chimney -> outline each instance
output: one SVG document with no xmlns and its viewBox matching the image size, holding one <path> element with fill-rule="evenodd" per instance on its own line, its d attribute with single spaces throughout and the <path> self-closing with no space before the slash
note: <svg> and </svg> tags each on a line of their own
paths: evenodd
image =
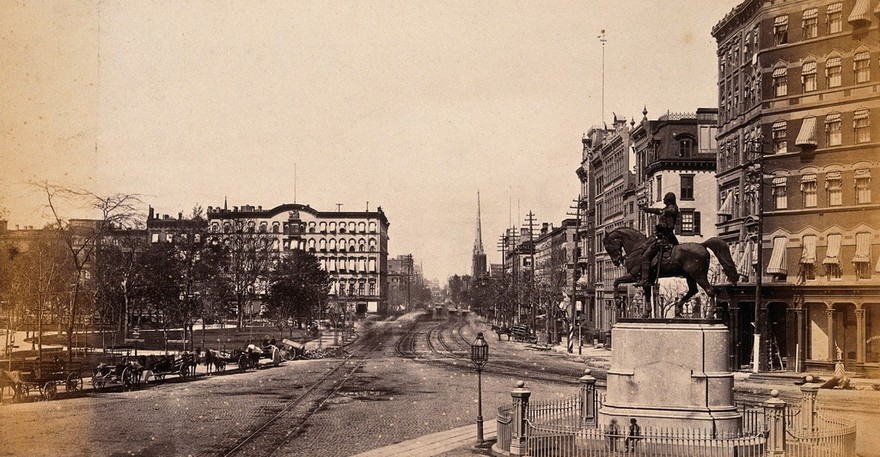
<svg viewBox="0 0 880 457">
<path fill-rule="evenodd" d="M 148 219 L 153 219 L 154 217 L 154 210 L 151 205 L 148 208 Z"/>
<path fill-rule="evenodd" d="M 549 223 L 545 222 L 543 224 L 542 222 L 541 234 L 545 234 L 548 232 L 549 228 Z"/>
<path fill-rule="evenodd" d="M 181 220 L 183 219 L 182 212 L 179 212 L 178 215 L 178 219 Z"/>
</svg>

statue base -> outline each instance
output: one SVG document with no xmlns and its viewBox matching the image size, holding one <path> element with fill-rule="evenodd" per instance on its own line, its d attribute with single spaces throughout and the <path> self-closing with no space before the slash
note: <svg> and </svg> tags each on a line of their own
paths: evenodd
<svg viewBox="0 0 880 457">
<path fill-rule="evenodd" d="M 728 369 L 729 332 L 718 320 L 699 319 L 661 320 L 646 320 L 626 319 L 614 325 L 611 333 L 614 344 L 611 367 L 607 375 L 607 396 L 599 412 L 599 426 L 607 426 L 613 418 L 623 431 L 634 417 L 643 428 L 660 428 L 701 429 L 722 435 L 738 433 L 742 419 L 733 402 L 733 375 Z"/>
</svg>

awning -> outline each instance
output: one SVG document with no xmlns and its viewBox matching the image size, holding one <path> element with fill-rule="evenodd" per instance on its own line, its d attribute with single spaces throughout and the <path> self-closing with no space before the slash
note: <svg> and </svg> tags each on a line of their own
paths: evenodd
<svg viewBox="0 0 880 457">
<path fill-rule="evenodd" d="M 857 0 L 855 5 L 853 9 L 848 18 L 848 22 L 855 25 L 865 22 L 870 23 L 870 17 L 868 16 L 870 9 L 869 4 L 869 0 Z"/>
<path fill-rule="evenodd" d="M 830 189 L 837 190 L 841 188 L 841 184 L 842 174 L 840 171 L 834 171 L 826 173 L 825 182 L 825 188 Z"/>
<path fill-rule="evenodd" d="M 814 174 L 807 174 L 809 175 L 804 175 L 801 177 L 800 184 L 800 191 L 804 191 L 807 184 L 812 184 L 816 183 L 816 175 Z"/>
<path fill-rule="evenodd" d="M 721 206 L 717 212 L 718 215 L 723 215 L 732 216 L 733 212 L 733 191 L 727 193 L 723 201 Z"/>
<path fill-rule="evenodd" d="M 817 18 L 818 16 L 818 9 L 816 8 L 812 8 L 804 11 L 802 17 L 803 20 Z"/>
<path fill-rule="evenodd" d="M 830 14 L 830 13 L 834 13 L 841 12 L 842 10 L 842 2 L 837 2 L 839 3 L 835 3 L 828 6 L 826 12 Z"/>
<path fill-rule="evenodd" d="M 788 16 L 786 15 L 782 15 L 784 16 L 779 16 L 775 18 L 774 23 L 775 26 L 787 25 L 788 23 Z"/>
<path fill-rule="evenodd" d="M 828 73 L 828 69 L 831 67 L 836 67 L 841 66 L 841 57 L 837 56 L 833 57 L 830 57 L 826 60 L 825 65 L 826 69 L 826 73 Z"/>
<path fill-rule="evenodd" d="M 815 74 L 817 70 L 817 63 L 814 61 L 808 61 L 803 63 L 801 70 L 801 74 L 804 75 Z"/>
<path fill-rule="evenodd" d="M 816 249 L 817 237 L 814 235 L 808 235 L 803 237 L 803 245 L 802 256 L 800 260 L 800 264 L 815 264 L 816 260 Z"/>
<path fill-rule="evenodd" d="M 803 119 L 800 131 L 797 137 L 795 144 L 798 146 L 817 146 L 816 131 L 816 117 L 807 117 Z"/>
<path fill-rule="evenodd" d="M 857 169 L 854 174 L 854 178 L 857 180 L 865 179 L 870 180 L 871 176 L 870 170 L 868 169 Z"/>
<path fill-rule="evenodd" d="M 772 181 L 772 186 L 775 187 L 786 187 L 787 183 L 787 178 L 783 176 L 777 176 L 779 177 L 774 177 Z"/>
<path fill-rule="evenodd" d="M 866 232 L 856 233 L 856 251 L 852 260 L 853 263 L 870 263 L 870 248 L 871 234 Z"/>
<path fill-rule="evenodd" d="M 828 245 L 826 251 L 826 256 L 824 260 L 823 259 L 823 264 L 830 264 L 839 265 L 839 257 L 842 235 L 840 234 L 830 234 L 827 238 Z"/>
<path fill-rule="evenodd" d="M 739 260 L 741 261 L 737 265 L 737 269 L 740 274 L 748 278 L 750 278 L 752 274 L 752 248 L 753 242 L 750 241 L 744 244 L 743 253 Z"/>
<path fill-rule="evenodd" d="M 867 110 L 862 110 L 854 112 L 853 120 L 857 120 L 868 119 L 869 115 L 869 111 Z M 870 124 L 865 124 L 866 126 Z"/>
<path fill-rule="evenodd" d="M 773 239 L 773 246 L 769 264 L 768 265 L 766 272 L 770 274 L 787 274 L 786 256 L 787 242 L 788 241 L 786 237 L 778 237 Z"/>
<path fill-rule="evenodd" d="M 783 77 L 787 75 L 787 68 L 785 67 L 779 67 L 774 69 L 772 76 L 775 78 L 779 77 Z"/>
</svg>

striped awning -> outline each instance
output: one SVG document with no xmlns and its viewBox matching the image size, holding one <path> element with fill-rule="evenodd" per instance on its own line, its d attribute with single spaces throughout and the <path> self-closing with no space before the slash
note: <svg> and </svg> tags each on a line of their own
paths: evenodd
<svg viewBox="0 0 880 457">
<path fill-rule="evenodd" d="M 808 9 L 803 12 L 802 19 L 806 20 L 807 19 L 813 19 L 818 17 L 818 8 L 810 8 L 812 9 Z"/>
<path fill-rule="evenodd" d="M 807 174 L 809 175 L 804 175 L 801 177 L 800 184 L 800 190 L 803 191 L 805 190 L 807 184 L 811 184 L 816 183 L 816 175 L 814 174 Z"/>
<path fill-rule="evenodd" d="M 735 241 L 730 247 L 734 263 L 739 271 L 740 261 L 742 256 L 742 252 L 741 243 Z"/>
<path fill-rule="evenodd" d="M 773 178 L 772 182 L 772 186 L 775 187 L 785 187 L 787 184 L 787 178 L 784 176 L 778 176 Z"/>
<path fill-rule="evenodd" d="M 828 245 L 826 251 L 826 256 L 824 260 L 823 259 L 823 264 L 830 264 L 839 265 L 839 258 L 842 235 L 840 234 L 830 234 L 827 238 Z"/>
<path fill-rule="evenodd" d="M 814 235 L 808 235 L 803 237 L 803 243 L 802 256 L 800 260 L 800 264 L 815 264 L 816 260 L 816 249 L 817 237 Z"/>
<path fill-rule="evenodd" d="M 825 178 L 825 189 L 837 190 L 841 188 L 842 172 L 838 171 L 827 172 Z"/>
<path fill-rule="evenodd" d="M 817 63 L 814 61 L 808 61 L 803 63 L 801 70 L 801 75 L 815 74 L 817 70 Z"/>
<path fill-rule="evenodd" d="M 817 146 L 816 131 L 816 117 L 807 117 L 803 119 L 800 131 L 797 137 L 795 144 L 798 146 Z"/>
<path fill-rule="evenodd" d="M 842 2 L 837 2 L 839 3 L 835 3 L 828 6 L 826 12 L 829 13 L 834 13 L 841 12 L 842 10 Z"/>
<path fill-rule="evenodd" d="M 852 260 L 853 263 L 870 263 L 870 248 L 871 234 L 866 232 L 856 233 L 856 251 Z"/>
<path fill-rule="evenodd" d="M 737 269 L 740 274 L 746 277 L 751 277 L 752 273 L 752 259 L 753 247 L 752 249 L 753 242 L 749 241 L 744 244 L 743 248 L 743 252 L 741 256 L 737 265 Z"/>
<path fill-rule="evenodd" d="M 773 245 L 770 260 L 766 272 L 770 274 L 787 274 L 786 252 L 788 239 L 785 237 L 778 237 L 773 239 Z"/>
<path fill-rule="evenodd" d="M 787 75 L 787 67 L 782 66 L 774 69 L 772 75 L 774 78 L 779 77 L 783 77 Z"/>
<path fill-rule="evenodd" d="M 779 16 L 775 18 L 774 23 L 775 26 L 787 25 L 788 23 L 788 16 L 786 15 L 782 15 L 784 16 Z"/>
<path fill-rule="evenodd" d="M 868 169 L 857 169 L 854 174 L 854 178 L 857 180 L 864 179 L 870 180 L 871 176 L 870 170 Z"/>
<path fill-rule="evenodd" d="M 717 212 L 717 214 L 722 215 L 732 216 L 733 212 L 733 192 L 728 192 L 725 196 L 720 208 Z"/>
<path fill-rule="evenodd" d="M 869 115 L 869 110 L 860 110 L 854 112 L 853 119 L 855 120 L 868 119 Z"/>
<path fill-rule="evenodd" d="M 870 11 L 869 0 L 857 0 L 854 7 L 848 18 L 848 22 L 854 25 L 860 24 L 865 22 L 870 23 L 869 11 Z"/>
</svg>

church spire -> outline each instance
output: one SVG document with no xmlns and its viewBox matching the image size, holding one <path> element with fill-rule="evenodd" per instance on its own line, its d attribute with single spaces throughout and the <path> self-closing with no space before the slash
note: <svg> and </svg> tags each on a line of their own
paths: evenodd
<svg viewBox="0 0 880 457">
<path fill-rule="evenodd" d="M 481 228 L 481 219 L 480 194 L 478 190 L 478 199 L 475 237 L 472 262 L 472 275 L 474 278 L 485 277 L 487 270 L 487 259 L 483 248 Z"/>
</svg>

